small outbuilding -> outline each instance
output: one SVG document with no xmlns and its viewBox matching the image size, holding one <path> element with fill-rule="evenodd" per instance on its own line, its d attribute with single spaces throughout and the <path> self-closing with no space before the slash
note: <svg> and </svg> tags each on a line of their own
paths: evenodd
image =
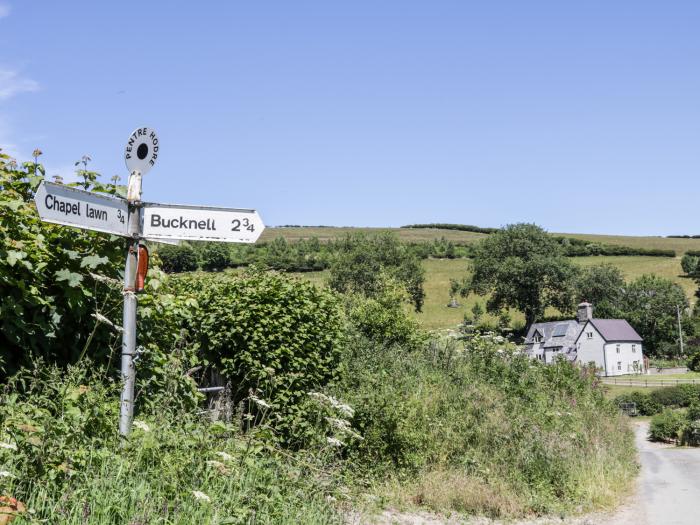
<svg viewBox="0 0 700 525">
<path fill-rule="evenodd" d="M 589 303 L 581 303 L 578 307 L 576 320 L 557 321 L 542 323 L 535 323 L 529 328 L 525 343 L 525 352 L 533 358 L 549 364 L 557 357 L 584 364 L 594 363 L 603 376 L 612 376 L 643 373 L 645 369 L 642 338 L 625 319 L 598 319 L 593 317 L 593 306 Z"/>
</svg>

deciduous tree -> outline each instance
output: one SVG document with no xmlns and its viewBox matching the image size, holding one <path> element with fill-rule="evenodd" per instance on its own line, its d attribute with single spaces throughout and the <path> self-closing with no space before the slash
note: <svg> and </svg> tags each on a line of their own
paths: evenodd
<svg viewBox="0 0 700 525">
<path fill-rule="evenodd" d="M 528 325 L 541 318 L 546 308 L 552 306 L 564 312 L 570 311 L 573 307 L 575 267 L 563 256 L 560 245 L 541 228 L 533 224 L 515 224 L 506 227 L 492 234 L 477 245 L 472 263 L 473 274 L 469 290 L 481 295 L 490 295 L 487 304 L 487 311 L 494 313 L 508 307 L 516 308 L 524 313 Z"/>
</svg>

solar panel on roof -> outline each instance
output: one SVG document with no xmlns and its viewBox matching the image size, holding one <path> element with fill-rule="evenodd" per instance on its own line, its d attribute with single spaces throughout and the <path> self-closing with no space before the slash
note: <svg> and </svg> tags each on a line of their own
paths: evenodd
<svg viewBox="0 0 700 525">
<path fill-rule="evenodd" d="M 560 337 L 565 336 L 568 328 L 568 325 L 564 324 L 560 324 L 555 326 L 553 333 L 553 337 Z"/>
</svg>

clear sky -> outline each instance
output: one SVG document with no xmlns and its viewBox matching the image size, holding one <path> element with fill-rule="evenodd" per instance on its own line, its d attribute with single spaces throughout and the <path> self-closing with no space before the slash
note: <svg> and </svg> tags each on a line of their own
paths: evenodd
<svg viewBox="0 0 700 525">
<path fill-rule="evenodd" d="M 394 226 L 419 222 L 448 222 L 495 226 L 524 221 L 535 222 L 552 231 L 661 235 L 679 233 L 700 234 L 700 11 L 699 1 L 465 1 L 199 1 L 78 1 L 0 0 L 0 144 L 23 161 L 39 146 L 49 174 L 70 175 L 75 160 L 88 153 L 105 180 L 115 174 L 126 177 L 122 150 L 132 129 L 149 125 L 159 132 L 161 148 L 157 166 L 144 178 L 144 200 L 257 208 L 267 224 Z"/>
</svg>

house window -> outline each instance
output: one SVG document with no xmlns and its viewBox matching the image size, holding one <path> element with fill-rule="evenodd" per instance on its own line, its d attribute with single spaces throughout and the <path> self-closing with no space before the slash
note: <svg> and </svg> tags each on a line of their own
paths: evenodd
<svg viewBox="0 0 700 525">
<path fill-rule="evenodd" d="M 636 353 L 636 344 L 632 344 L 632 352 L 635 353 Z"/>
<path fill-rule="evenodd" d="M 592 339 L 593 337 L 593 332 L 587 332 L 587 337 L 588 339 Z"/>
<path fill-rule="evenodd" d="M 542 340 L 542 336 L 537 332 L 536 332 L 533 338 L 533 341 L 536 343 L 540 343 Z"/>
<path fill-rule="evenodd" d="M 620 349 L 621 345 L 619 344 L 617 344 L 616 347 L 616 353 L 620 354 L 618 353 L 620 353 Z"/>
<path fill-rule="evenodd" d="M 618 371 L 621 371 L 622 369 L 622 363 L 618 361 L 617 363 L 617 367 Z"/>
</svg>

